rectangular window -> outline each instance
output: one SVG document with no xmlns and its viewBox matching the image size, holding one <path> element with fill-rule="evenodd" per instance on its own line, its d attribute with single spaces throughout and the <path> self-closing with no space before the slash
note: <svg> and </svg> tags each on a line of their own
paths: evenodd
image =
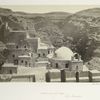
<svg viewBox="0 0 100 100">
<path fill-rule="evenodd" d="M 66 65 L 65 63 L 65 68 L 68 68 L 69 66 L 68 62 Z"/>
<path fill-rule="evenodd" d="M 25 62 L 25 66 L 27 67 L 27 63 L 28 64 L 26 60 Z"/>
<path fill-rule="evenodd" d="M 15 55 L 13 53 L 12 57 L 15 58 Z"/>
<path fill-rule="evenodd" d="M 48 50 L 48 54 L 50 54 L 50 50 Z"/>
<path fill-rule="evenodd" d="M 38 54 L 38 57 L 40 57 L 40 54 Z"/>
<path fill-rule="evenodd" d="M 56 63 L 56 68 L 58 68 L 58 63 Z"/>
<path fill-rule="evenodd" d="M 23 47 L 26 48 L 26 45 Z"/>
<path fill-rule="evenodd" d="M 21 60 L 21 63 L 23 63 L 23 60 Z"/>
<path fill-rule="evenodd" d="M 0 66 L 0 70 L 2 70 L 2 66 Z"/>
<path fill-rule="evenodd" d="M 43 52 L 43 57 L 45 57 L 45 54 Z"/>
<path fill-rule="evenodd" d="M 16 60 L 18 59 L 14 60 L 14 65 L 18 65 L 18 60 Z"/>
<path fill-rule="evenodd" d="M 10 70 L 10 74 L 12 74 L 12 70 Z"/>
<path fill-rule="evenodd" d="M 18 46 L 16 46 L 16 49 L 18 49 Z"/>
</svg>

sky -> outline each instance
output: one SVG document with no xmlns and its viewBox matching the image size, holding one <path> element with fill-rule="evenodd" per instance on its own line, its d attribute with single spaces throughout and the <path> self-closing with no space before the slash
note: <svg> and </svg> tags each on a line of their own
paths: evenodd
<svg viewBox="0 0 100 100">
<path fill-rule="evenodd" d="M 0 5 L 1 8 L 8 8 L 13 10 L 14 11 L 18 11 L 32 13 L 41 13 L 52 12 L 56 12 L 60 11 L 73 13 L 83 10 L 93 8 L 100 8 L 100 5 Z"/>
</svg>

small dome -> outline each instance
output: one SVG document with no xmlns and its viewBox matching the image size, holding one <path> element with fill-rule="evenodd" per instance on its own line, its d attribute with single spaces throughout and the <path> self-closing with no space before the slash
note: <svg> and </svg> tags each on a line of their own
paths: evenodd
<svg viewBox="0 0 100 100">
<path fill-rule="evenodd" d="M 55 51 L 55 58 L 58 59 L 67 60 L 71 60 L 71 59 L 73 55 L 73 54 L 72 50 L 66 47 L 62 47 L 58 49 Z"/>
</svg>

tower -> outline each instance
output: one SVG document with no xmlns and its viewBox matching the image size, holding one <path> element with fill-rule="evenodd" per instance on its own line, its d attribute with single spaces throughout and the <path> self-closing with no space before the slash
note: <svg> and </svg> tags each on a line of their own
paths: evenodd
<svg viewBox="0 0 100 100">
<path fill-rule="evenodd" d="M 26 34 L 26 39 L 30 45 L 32 49 L 33 52 L 37 53 L 37 50 L 40 43 L 40 38 L 36 37 L 30 37 L 29 33 Z"/>
</svg>

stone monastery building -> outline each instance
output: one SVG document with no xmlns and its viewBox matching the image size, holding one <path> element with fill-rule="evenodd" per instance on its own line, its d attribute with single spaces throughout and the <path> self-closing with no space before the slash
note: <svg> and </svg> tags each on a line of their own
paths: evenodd
<svg viewBox="0 0 100 100">
<path fill-rule="evenodd" d="M 7 63 L 15 63 L 13 64 L 27 67 L 34 67 L 35 65 L 36 59 L 37 61 L 42 60 L 40 61 L 44 60 L 47 60 L 47 55 L 51 53 L 52 52 L 54 52 L 54 47 L 52 45 L 50 46 L 47 44 L 41 42 L 40 38 L 36 37 L 30 37 L 28 33 L 27 32 L 26 37 L 24 40 L 21 40 L 17 43 L 7 43 L 6 45 L 9 51 L 10 51 L 7 61 Z"/>
<path fill-rule="evenodd" d="M 68 71 L 83 71 L 83 62 L 80 55 L 76 53 L 73 53 L 72 50 L 67 47 L 62 46 L 56 50 L 55 51 L 55 47 L 52 45 L 51 45 L 41 42 L 41 39 L 39 37 L 33 36 L 35 37 L 30 37 L 29 33 L 25 31 L 20 32 L 18 31 L 11 31 L 13 32 L 12 36 L 9 37 L 8 41 L 11 40 L 11 41 L 6 44 L 7 49 L 9 50 L 9 54 L 7 59 L 5 63 L 2 67 L 1 73 L 8 73 L 12 74 L 13 73 L 17 73 L 17 69 L 19 66 L 28 67 L 37 67 L 39 64 L 40 68 L 42 66 L 44 66 L 51 69 L 66 69 Z M 15 39 L 14 40 L 15 34 L 17 39 Z"/>
<path fill-rule="evenodd" d="M 83 69 L 83 61 L 81 60 L 81 56 L 79 54 L 75 53 L 73 53 L 71 49 L 68 48 L 63 46 L 64 47 L 61 47 L 54 52 L 55 53 L 50 54 L 47 56 L 49 60 L 50 64 L 49 66 L 50 68 L 65 69 L 69 71 L 82 71 Z"/>
</svg>

